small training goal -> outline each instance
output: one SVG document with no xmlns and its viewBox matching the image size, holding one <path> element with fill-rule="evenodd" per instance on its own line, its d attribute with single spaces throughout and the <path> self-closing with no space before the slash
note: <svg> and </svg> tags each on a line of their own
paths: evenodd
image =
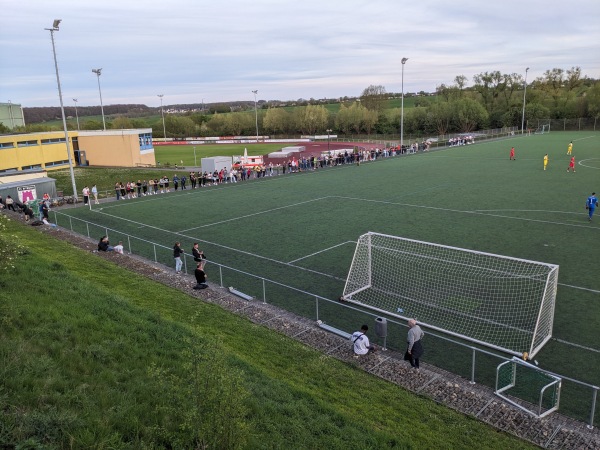
<svg viewBox="0 0 600 450">
<path fill-rule="evenodd" d="M 497 367 L 495 394 L 522 410 L 538 418 L 542 418 L 555 411 L 559 408 L 562 379 L 554 374 L 543 370 L 532 364 L 513 356 L 513 359 L 502 363 Z"/>
<path fill-rule="evenodd" d="M 359 237 L 344 289 L 343 299 L 401 319 L 415 318 L 427 327 L 518 356 L 534 356 L 551 337 L 559 266 L 555 265 L 470 250 L 370 232 Z"/>
</svg>

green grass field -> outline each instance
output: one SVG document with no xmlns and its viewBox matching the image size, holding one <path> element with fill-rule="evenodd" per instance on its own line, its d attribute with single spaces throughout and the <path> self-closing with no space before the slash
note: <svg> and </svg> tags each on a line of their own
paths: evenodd
<svg viewBox="0 0 600 450">
<path fill-rule="evenodd" d="M 286 284 L 309 294 L 294 294 L 270 282 L 267 287 L 267 301 L 309 317 L 315 317 L 315 303 L 310 293 L 335 300 L 342 292 L 358 236 L 369 231 L 560 265 L 559 283 L 553 338 L 536 357 L 541 367 L 596 385 L 600 384 L 600 349 L 597 344 L 597 331 L 600 324 L 600 260 L 597 247 L 600 216 L 589 224 L 583 204 L 592 191 L 600 191 L 600 133 L 552 133 L 546 135 L 522 137 L 390 159 L 305 173 L 107 204 L 96 210 L 81 208 L 67 211 L 71 216 L 98 224 L 97 228 L 72 219 L 73 228 L 98 238 L 108 226 L 112 242 L 131 236 L 125 246 L 154 259 L 155 248 L 141 239 L 161 244 L 156 259 L 171 265 L 170 247 L 179 240 L 187 251 L 198 240 L 210 260 L 279 283 Z M 471 352 L 430 338 L 426 361 L 469 377 Z M 362 320 L 372 320 L 372 316 L 333 303 L 319 306 L 319 319 L 348 331 Z M 592 392 L 564 383 L 562 410 L 585 420 Z M 224 282 L 261 299 L 263 295 L 262 280 L 223 270 Z M 491 358 L 487 368 L 484 361 L 477 366 L 477 381 L 492 385 L 496 362 Z M 393 325 L 387 345 L 398 348 L 403 346 L 405 328 Z M 576 173 L 567 173 L 566 146 L 572 139 L 578 163 Z M 207 270 L 211 281 L 218 281 L 221 274 L 214 265 Z M 548 152 L 550 160 L 547 172 L 542 170 L 542 157 Z M 516 161 L 509 161 L 509 147 L 516 146 Z M 59 225 L 69 226 L 65 216 L 57 217 Z"/>
</svg>

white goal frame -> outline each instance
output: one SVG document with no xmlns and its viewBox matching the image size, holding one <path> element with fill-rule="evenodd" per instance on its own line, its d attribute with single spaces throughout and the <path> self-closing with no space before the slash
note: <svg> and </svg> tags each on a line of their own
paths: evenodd
<svg viewBox="0 0 600 450">
<path fill-rule="evenodd" d="M 559 266 L 550 264 L 437 244 L 378 233 L 370 232 L 359 237 L 342 296 L 344 300 L 401 319 L 415 318 L 426 327 L 517 356 L 527 355 L 530 359 L 551 339 L 557 287 Z"/>
<path fill-rule="evenodd" d="M 545 371 L 532 364 L 513 356 L 512 360 L 505 361 L 497 366 L 496 377 L 495 394 L 506 401 L 520 409 L 538 418 L 542 418 L 559 409 L 562 379 L 554 374 Z M 519 397 L 517 393 L 510 395 L 512 389 L 518 386 L 524 387 L 525 390 L 529 390 L 529 394 L 533 396 L 533 389 L 527 379 L 526 374 L 546 378 L 545 384 L 541 386 L 537 395 L 537 402 L 533 403 L 526 400 L 518 401 Z M 548 396 L 551 403 L 545 407 L 544 400 L 548 402 Z M 517 376 L 519 371 L 522 377 Z M 520 378 L 526 378 L 520 382 Z"/>
</svg>

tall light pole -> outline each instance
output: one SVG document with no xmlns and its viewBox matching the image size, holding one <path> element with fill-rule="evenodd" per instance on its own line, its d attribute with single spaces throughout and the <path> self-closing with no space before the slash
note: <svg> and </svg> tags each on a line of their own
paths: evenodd
<svg viewBox="0 0 600 450">
<path fill-rule="evenodd" d="M 92 72 L 96 74 L 97 75 L 99 92 L 100 98 L 102 116 L 103 124 L 103 128 L 105 132 L 106 130 L 105 118 L 104 114 L 102 98 L 100 83 L 100 77 L 102 69 L 103 68 L 98 68 L 100 69 L 92 69 Z"/>
<path fill-rule="evenodd" d="M 255 115 L 256 134 L 256 141 L 258 144 L 258 127 L 257 108 L 257 96 L 258 90 L 253 90 L 254 97 Z"/>
<path fill-rule="evenodd" d="M 197 167 L 196 151 L 196 146 L 193 147 L 194 155 L 194 159 L 195 163 L 194 166 Z"/>
<path fill-rule="evenodd" d="M 332 129 L 328 129 L 326 130 L 328 137 L 328 153 L 330 150 L 330 134 L 332 131 Z"/>
<path fill-rule="evenodd" d="M 69 138 L 67 128 L 66 118 L 64 108 L 57 61 L 54 38 L 54 32 L 59 30 L 59 25 L 62 19 L 55 19 L 52 28 L 45 28 L 50 32 L 52 44 L 55 67 L 59 97 L 61 109 L 67 154 L 68 158 L 73 191 L 73 196 L 76 201 L 78 197 L 74 174 L 73 165 L 69 143 Z"/>
<path fill-rule="evenodd" d="M 80 128 L 78 116 L 77 104 L 78 100 L 75 98 L 73 98 L 73 100 L 75 104 L 76 119 L 77 125 L 77 129 L 79 132 Z"/>
<path fill-rule="evenodd" d="M 525 115 L 526 96 L 527 80 L 527 75 L 529 68 L 528 66 L 526 69 L 526 73 L 524 83 L 524 94 L 523 99 L 522 118 L 522 134 L 524 133 Z"/>
<path fill-rule="evenodd" d="M 163 105 L 163 98 L 164 94 L 159 94 L 157 95 L 160 99 L 161 103 L 161 113 L 163 125 L 163 136 L 165 142 L 167 137 L 166 134 L 166 130 L 164 114 Z"/>
<path fill-rule="evenodd" d="M 401 61 L 402 67 L 402 85 L 401 106 L 401 123 L 400 144 L 400 151 L 402 154 L 403 140 L 403 115 L 404 93 L 404 86 L 403 88 L 404 80 L 404 68 L 406 61 L 407 63 L 408 58 L 404 57 Z"/>
</svg>

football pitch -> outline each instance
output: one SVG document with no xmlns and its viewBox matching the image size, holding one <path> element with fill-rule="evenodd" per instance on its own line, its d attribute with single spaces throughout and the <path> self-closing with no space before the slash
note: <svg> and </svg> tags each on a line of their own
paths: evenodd
<svg viewBox="0 0 600 450">
<path fill-rule="evenodd" d="M 264 291 L 268 302 L 315 319 L 315 295 L 334 300 L 342 294 L 358 237 L 368 231 L 559 265 L 559 281 L 552 339 L 535 358 L 542 368 L 595 385 L 600 385 L 600 214 L 589 223 L 584 205 L 587 197 L 594 191 L 600 193 L 600 132 L 553 132 L 542 135 L 526 136 L 362 163 L 280 176 L 102 204 L 90 210 L 84 207 L 59 212 L 57 223 L 98 239 L 107 229 L 113 246 L 119 239 L 134 252 L 173 267 L 171 248 L 177 240 L 188 254 L 196 241 L 212 263 L 207 265 L 209 281 L 231 286 L 262 301 Z M 425 361 L 470 378 L 471 352 L 432 338 L 426 341 Z M 351 333 L 361 322 L 372 323 L 372 313 L 343 304 L 320 302 L 319 319 Z M 591 404 L 592 391 L 564 385 L 563 405 L 580 419 L 585 419 L 587 405 Z M 477 381 L 493 385 L 495 359 L 483 356 L 477 365 Z M 407 329 L 400 326 L 390 327 L 387 343 L 390 348 L 403 349 Z M 568 173 L 567 144 L 573 142 L 576 173 Z M 509 161 L 509 149 L 516 147 L 516 161 Z M 187 273 L 193 273 L 193 261 L 186 257 Z M 550 156 L 547 171 L 543 170 L 543 156 Z M 583 406 L 569 404 L 582 395 Z M 296 291 L 279 286 L 292 286 Z"/>
</svg>

